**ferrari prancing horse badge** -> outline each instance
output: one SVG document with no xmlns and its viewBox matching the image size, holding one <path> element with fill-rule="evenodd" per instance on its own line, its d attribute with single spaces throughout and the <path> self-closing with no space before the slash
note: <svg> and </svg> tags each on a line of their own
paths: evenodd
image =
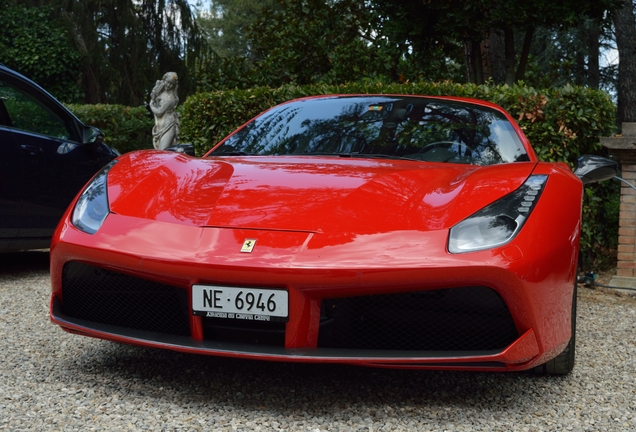
<svg viewBox="0 0 636 432">
<path fill-rule="evenodd" d="M 254 247 L 257 240 L 255 239 L 245 239 L 241 249 L 240 252 L 242 252 L 251 253 Z"/>
</svg>

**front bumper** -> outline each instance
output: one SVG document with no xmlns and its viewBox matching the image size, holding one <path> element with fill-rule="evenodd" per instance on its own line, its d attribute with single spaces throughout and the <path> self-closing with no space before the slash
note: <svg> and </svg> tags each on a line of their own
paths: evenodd
<svg viewBox="0 0 636 432">
<path fill-rule="evenodd" d="M 341 363 L 385 367 L 478 370 L 521 370 L 530 368 L 554 357 L 564 348 L 570 337 L 570 313 L 573 276 L 562 250 L 547 251 L 535 260 L 523 255 L 524 239 L 521 235 L 515 243 L 499 250 L 460 255 L 429 252 L 445 250 L 447 232 L 409 232 L 363 236 L 348 242 L 327 244 L 320 239 L 320 247 L 312 247 L 312 239 L 321 234 L 302 232 L 265 232 L 224 228 L 200 228 L 110 215 L 99 232 L 90 237 L 67 224 L 60 225 L 52 246 L 51 263 L 52 284 L 51 319 L 67 331 L 114 341 L 194 353 L 267 360 Z M 324 300 L 382 296 L 389 294 L 455 291 L 475 287 L 497 293 L 509 314 L 515 333 L 504 346 L 465 346 L 463 350 L 442 344 L 405 349 L 389 349 L 371 344 L 369 348 L 324 342 Z M 124 324 L 66 311 L 65 304 L 64 268 L 71 263 L 80 263 L 117 275 L 169 286 L 181 293 L 185 320 L 178 332 L 168 332 L 152 327 Z M 205 319 L 191 314 L 191 286 L 198 283 L 286 289 L 289 293 L 289 321 L 280 327 L 281 339 L 274 343 L 248 343 L 215 336 Z M 259 237 L 258 246 L 252 254 L 239 253 L 244 238 Z"/>
</svg>

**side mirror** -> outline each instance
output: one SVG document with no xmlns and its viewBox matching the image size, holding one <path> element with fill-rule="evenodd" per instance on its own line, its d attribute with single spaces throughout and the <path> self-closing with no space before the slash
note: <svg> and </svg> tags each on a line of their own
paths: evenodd
<svg viewBox="0 0 636 432">
<path fill-rule="evenodd" d="M 183 153 L 190 156 L 195 156 L 194 145 L 192 144 L 179 144 L 165 148 L 166 151 L 171 151 L 179 153 Z"/>
<path fill-rule="evenodd" d="M 90 144 L 97 145 L 101 144 L 104 140 L 104 136 L 102 132 L 98 129 L 94 127 L 90 126 L 85 126 L 83 133 L 83 144 Z"/>
<path fill-rule="evenodd" d="M 611 179 L 616 176 L 618 169 L 618 163 L 615 161 L 604 157 L 593 155 L 583 155 L 578 160 L 577 167 L 573 174 L 580 178 L 584 185 Z"/>
</svg>

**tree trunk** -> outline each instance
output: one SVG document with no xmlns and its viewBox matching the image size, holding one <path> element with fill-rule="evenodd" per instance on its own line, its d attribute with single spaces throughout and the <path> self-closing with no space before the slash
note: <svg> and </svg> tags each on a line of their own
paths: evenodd
<svg viewBox="0 0 636 432">
<path fill-rule="evenodd" d="M 469 83 L 475 83 L 475 77 L 474 68 L 472 62 L 472 45 L 469 39 L 464 40 L 464 59 L 466 82 Z"/>
<path fill-rule="evenodd" d="M 475 83 L 479 85 L 484 84 L 485 80 L 483 72 L 483 59 L 480 47 L 480 43 L 472 40 L 472 50 L 473 62 L 475 73 Z"/>
<path fill-rule="evenodd" d="M 515 65 L 516 61 L 515 57 L 514 36 L 514 32 L 511 27 L 504 29 L 505 57 L 506 75 L 506 84 L 513 85 L 515 81 Z"/>
<path fill-rule="evenodd" d="M 84 97 L 85 103 L 91 104 L 95 104 L 104 103 L 102 96 L 103 93 L 100 87 L 98 78 L 94 72 L 90 65 L 86 65 L 83 71 L 82 81 L 82 85 L 85 95 Z"/>
<path fill-rule="evenodd" d="M 535 29 L 531 28 L 526 30 L 521 54 L 515 77 L 515 81 L 520 81 L 524 79 L 531 47 Z"/>
<path fill-rule="evenodd" d="M 618 110 L 618 119 L 619 124 L 626 122 L 636 122 L 636 21 L 634 16 L 632 0 L 627 0 L 621 9 L 614 11 L 613 18 L 616 33 L 617 47 L 619 55 Z"/>
<path fill-rule="evenodd" d="M 480 85 L 484 83 L 484 79 L 482 57 L 480 43 L 469 39 L 467 39 L 464 43 L 465 69 L 467 82 Z"/>
<path fill-rule="evenodd" d="M 598 89 L 600 86 L 600 67 L 599 63 L 600 51 L 600 42 L 601 30 L 598 22 L 592 21 L 589 28 L 588 39 L 589 54 L 588 63 L 588 76 L 587 83 L 592 88 Z"/>
<path fill-rule="evenodd" d="M 484 78 L 491 78 L 495 84 L 504 84 L 506 76 L 503 36 L 498 32 L 492 30 L 489 34 L 485 35 L 484 40 L 481 45 L 482 51 L 482 56 L 484 60 L 484 65 L 488 65 L 488 68 L 484 67 Z"/>
</svg>

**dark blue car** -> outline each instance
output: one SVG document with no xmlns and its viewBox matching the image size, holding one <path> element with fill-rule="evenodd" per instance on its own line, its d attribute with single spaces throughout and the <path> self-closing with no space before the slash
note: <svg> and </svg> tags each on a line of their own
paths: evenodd
<svg viewBox="0 0 636 432">
<path fill-rule="evenodd" d="M 75 196 L 92 176 L 102 167 L 119 154 L 103 142 L 103 136 L 98 129 L 84 125 L 81 121 L 46 91 L 29 79 L 0 64 L 0 252 L 44 248 L 48 248 L 51 237 L 60 218 Z"/>
</svg>

